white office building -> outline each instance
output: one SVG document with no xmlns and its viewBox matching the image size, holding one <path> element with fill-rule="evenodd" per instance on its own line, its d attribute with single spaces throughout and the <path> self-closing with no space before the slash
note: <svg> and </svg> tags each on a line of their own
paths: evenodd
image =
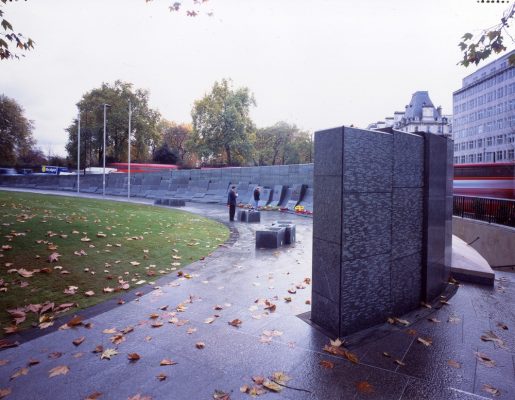
<svg viewBox="0 0 515 400">
<path fill-rule="evenodd" d="M 393 117 L 386 117 L 384 121 L 379 121 L 368 126 L 367 129 L 379 129 L 388 127 L 392 127 L 398 130 L 406 132 L 428 132 L 436 134 L 450 136 L 452 131 L 452 117 L 448 115 L 443 115 L 441 107 L 435 107 L 432 102 L 427 91 L 417 91 L 412 96 L 410 103 L 405 106 L 405 111 L 395 111 Z"/>
<path fill-rule="evenodd" d="M 515 53 L 514 50 L 465 77 L 462 83 L 462 88 L 453 93 L 453 107 L 454 117 L 453 128 L 454 150 L 454 164 L 514 162 L 515 144 L 515 66 L 509 65 L 508 58 Z"/>
</svg>

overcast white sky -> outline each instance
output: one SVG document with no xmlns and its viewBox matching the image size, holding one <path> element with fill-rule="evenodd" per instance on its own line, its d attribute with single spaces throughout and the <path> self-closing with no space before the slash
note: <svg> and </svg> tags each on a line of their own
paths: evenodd
<svg viewBox="0 0 515 400">
<path fill-rule="evenodd" d="M 362 127 L 404 108 L 416 90 L 427 90 L 435 106 L 442 105 L 444 113 L 452 113 L 452 92 L 460 87 L 462 78 L 477 69 L 456 66 L 462 54 L 456 45 L 464 32 L 476 32 L 497 23 L 507 4 L 482 4 L 472 0 L 211 0 L 201 8 L 207 12 L 213 10 L 214 17 L 201 16 L 194 18 L 167 11 L 172 0 L 156 0 L 147 4 L 144 0 L 22 0 L 5 5 L 6 17 L 18 31 L 36 40 L 36 48 L 21 60 L 0 61 L 0 92 L 15 99 L 25 108 L 27 117 L 35 122 L 35 136 L 42 151 L 65 155 L 66 129 L 76 115 L 76 104 L 84 93 L 102 84 L 120 79 L 149 90 L 151 106 L 158 109 L 165 118 L 179 122 L 190 122 L 193 102 L 208 92 L 216 80 L 232 78 L 236 86 L 248 86 L 258 102 L 251 115 L 259 128 L 281 120 L 297 124 L 300 128 L 312 131 L 344 124 L 354 124 Z"/>
</svg>

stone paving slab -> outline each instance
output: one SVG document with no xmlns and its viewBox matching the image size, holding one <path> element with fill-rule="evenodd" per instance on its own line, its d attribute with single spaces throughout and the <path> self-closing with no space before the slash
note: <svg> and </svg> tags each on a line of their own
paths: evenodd
<svg viewBox="0 0 515 400">
<path fill-rule="evenodd" d="M 278 219 L 277 212 L 263 213 L 261 224 L 231 224 L 238 232 L 232 243 L 217 250 L 212 255 L 185 268 L 192 280 L 168 275 L 147 288 L 149 292 L 141 297 L 128 297 L 125 305 L 111 305 L 105 312 L 87 314 L 94 327 L 55 331 L 0 352 L 0 360 L 9 360 L 7 364 L 0 367 L 0 388 L 10 388 L 13 392 L 6 399 L 83 399 L 95 392 L 102 392 L 100 399 L 126 399 L 139 393 L 157 399 L 212 399 L 215 388 L 230 393 L 231 399 L 252 399 L 238 390 L 244 384 L 252 384 L 251 377 L 283 371 L 293 378 L 286 384 L 296 389 L 285 388 L 279 393 L 266 393 L 265 399 L 481 399 L 489 398 L 510 399 L 515 396 L 515 337 L 515 287 L 513 273 L 499 272 L 493 288 L 472 284 L 462 284 L 454 296 L 438 309 L 422 309 L 408 316 L 410 326 L 384 324 L 375 329 L 382 334 L 370 338 L 349 337 L 349 348 L 360 360 L 354 364 L 342 357 L 324 353 L 322 349 L 330 340 L 322 331 L 298 317 L 310 312 L 311 285 L 303 281 L 311 276 L 312 236 L 312 220 L 293 215 L 287 217 L 297 225 L 297 243 L 277 250 L 259 250 L 254 247 L 254 231 Z M 184 210 L 221 220 L 228 219 L 227 207 L 189 203 Z M 134 331 L 125 335 L 125 341 L 115 346 L 103 330 L 113 328 L 119 330 L 134 325 Z M 117 348 L 119 353 L 110 360 L 103 360 L 91 351 L 100 344 L 107 348 Z M 11 380 L 10 376 L 32 359 L 40 360 L 39 364 L 30 367 L 27 374 Z M 66 364 L 70 369 L 69 374 L 48 378 L 49 369 Z M 181 326 L 168 322 L 177 305 L 183 303 L 187 308 L 182 312 L 176 312 L 175 317 L 186 322 Z M 490 330 L 503 342 L 483 342 L 480 337 Z M 485 353 L 496 365 L 489 367 L 477 359 L 476 352 Z M 270 299 L 276 306 L 276 311 L 265 310 L 262 302 L 254 303 L 258 299 Z M 157 312 L 164 325 L 154 329 L 149 315 Z M 500 390 L 498 397 L 483 390 L 486 383 Z M 140 353 L 140 361 L 129 362 L 127 353 Z M 177 365 L 159 366 L 162 358 L 171 358 Z M 227 323 L 239 318 L 243 323 L 238 329 Z M 80 336 L 87 337 L 79 347 L 71 341 Z M 334 368 L 322 368 L 320 361 L 330 361 Z M 63 353 L 60 358 L 52 359 L 47 356 L 53 352 Z M 432 344 L 426 347 L 417 338 L 430 339 Z M 160 383 L 155 376 L 162 373 L 168 378 Z M 281 332 L 269 339 L 262 332 Z M 206 344 L 203 350 L 195 346 L 200 340 Z M 450 359 L 460 364 L 458 368 L 449 365 Z M 215 318 L 211 324 L 205 323 L 207 318 Z M 164 304 L 169 306 L 167 310 L 159 310 Z"/>
</svg>

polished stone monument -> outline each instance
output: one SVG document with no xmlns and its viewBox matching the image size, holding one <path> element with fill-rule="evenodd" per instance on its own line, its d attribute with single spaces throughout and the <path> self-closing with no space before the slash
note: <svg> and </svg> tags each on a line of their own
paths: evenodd
<svg viewBox="0 0 515 400">
<path fill-rule="evenodd" d="M 412 134 L 393 130 L 371 131 L 346 127 L 341 127 L 315 133 L 313 245 L 312 321 L 335 336 L 344 336 L 386 321 L 389 316 L 398 316 L 419 306 L 421 301 L 431 301 L 446 287 L 450 270 L 452 203 L 452 141 L 444 137 L 424 133 Z"/>
</svg>

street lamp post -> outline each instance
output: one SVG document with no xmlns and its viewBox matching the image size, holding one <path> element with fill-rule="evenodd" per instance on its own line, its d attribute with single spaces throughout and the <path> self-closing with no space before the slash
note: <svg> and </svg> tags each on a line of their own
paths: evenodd
<svg viewBox="0 0 515 400">
<path fill-rule="evenodd" d="M 131 102 L 130 98 L 128 102 L 129 104 L 129 111 L 128 132 L 128 198 L 130 201 L 130 195 L 131 175 L 131 119 L 132 113 Z"/>
<path fill-rule="evenodd" d="M 105 197 L 105 172 L 106 152 L 106 108 L 111 106 L 108 104 L 103 104 L 104 119 L 103 132 L 103 193 L 103 197 Z"/>
<path fill-rule="evenodd" d="M 80 121 L 80 110 L 79 108 L 78 117 L 78 128 L 77 147 L 78 147 L 77 152 L 77 193 L 81 192 L 80 191 Z"/>
</svg>

